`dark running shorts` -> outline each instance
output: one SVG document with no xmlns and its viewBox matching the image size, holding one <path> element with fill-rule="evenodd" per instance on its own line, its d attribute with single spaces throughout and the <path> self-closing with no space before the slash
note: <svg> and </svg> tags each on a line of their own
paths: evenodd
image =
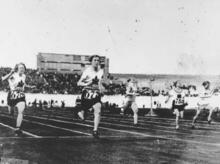
<svg viewBox="0 0 220 164">
<path fill-rule="evenodd" d="M 127 109 L 131 108 L 133 101 L 128 101 L 124 104 L 123 109 Z"/>
<path fill-rule="evenodd" d="M 187 104 L 176 105 L 175 102 L 176 101 L 173 101 L 172 106 L 172 108 L 173 112 L 176 108 L 180 113 L 180 111 L 184 111 L 185 109 L 185 107 Z"/>
<path fill-rule="evenodd" d="M 131 108 L 131 107 L 134 102 L 135 101 L 127 101 L 122 108 L 124 109 L 124 114 L 133 114 L 133 112 Z"/>
<path fill-rule="evenodd" d="M 20 102 L 26 102 L 25 96 L 24 92 L 14 91 L 9 91 L 7 98 L 7 104 L 10 106 L 14 107 L 15 106 Z"/>
<path fill-rule="evenodd" d="M 101 103 L 101 94 L 100 92 L 96 90 L 92 90 L 84 89 L 82 93 L 81 100 L 81 109 L 84 110 L 84 111 L 89 109 L 93 107 L 95 104 L 100 103 Z"/>
</svg>

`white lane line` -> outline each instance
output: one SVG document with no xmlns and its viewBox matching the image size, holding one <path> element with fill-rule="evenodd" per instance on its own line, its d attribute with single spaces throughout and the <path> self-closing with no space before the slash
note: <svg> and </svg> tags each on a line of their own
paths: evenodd
<svg viewBox="0 0 220 164">
<path fill-rule="evenodd" d="M 94 137 L 88 136 L 43 136 L 39 139 L 81 139 L 92 138 Z M 134 137 L 124 136 L 118 135 L 112 136 L 106 135 L 102 135 L 101 134 L 100 139 L 104 138 L 105 139 L 111 138 L 120 139 L 146 139 L 146 137 L 138 136 L 139 137 Z M 29 137 L 24 137 L 27 138 Z M 0 138 L 1 140 L 1 136 Z M 30 139 L 32 139 L 31 137 Z"/>
<path fill-rule="evenodd" d="M 36 135 L 32 133 L 25 131 L 22 130 L 23 133 L 32 137 L 36 138 L 40 138 L 41 136 Z M 10 129 L 15 130 L 16 130 L 16 129 L 8 125 L 1 123 L 0 124 L 1 125 Z"/>
<path fill-rule="evenodd" d="M 111 118 L 104 116 L 102 116 L 102 118 L 106 118 L 110 120 L 110 119 L 113 120 L 118 121 L 120 120 L 118 119 L 122 119 L 131 123 L 134 121 L 128 118 Z M 137 121 L 142 123 L 142 124 L 150 122 L 148 123 L 152 122 L 150 123 L 157 123 L 163 125 L 170 125 L 172 124 L 165 123 L 155 122 L 149 121 L 145 120 L 147 121 L 139 120 Z M 72 119 L 69 117 L 55 116 L 54 117 L 66 119 Z M 119 121 L 122 122 L 121 120 Z M 46 118 L 46 115 L 45 116 Z"/>
<path fill-rule="evenodd" d="M 185 132 L 181 132 L 181 133 L 174 130 L 174 128 L 170 127 L 166 127 L 168 126 L 165 127 L 169 129 L 172 130 L 172 131 L 173 132 L 160 129 L 152 128 L 150 129 L 160 131 L 167 132 L 177 134 L 177 133 L 182 134 L 188 134 L 190 133 Z M 154 126 L 162 128 L 163 128 L 166 126 L 156 125 L 157 124 L 162 124 L 164 123 L 158 122 L 148 121 L 144 121 L 140 120 L 139 122 L 141 122 L 141 125 L 144 125 L 149 122 L 154 123 L 155 123 Z M 205 130 L 212 130 L 211 128 L 202 127 L 203 130 L 198 130 L 197 128 L 196 132 L 198 131 L 203 132 Z M 123 123 L 134 122 L 128 118 L 124 121 L 119 120 Z M 69 117 L 55 116 L 53 117 L 64 119 L 70 119 Z M 107 117 L 104 116 L 104 118 L 107 118 L 109 120 L 113 120 L 118 121 L 119 118 L 114 118 L 116 119 Z M 204 136 L 203 134 L 189 134 L 194 136 L 199 136 L 204 137 Z M 212 131 L 212 133 L 216 134 L 220 134 L 220 132 L 218 131 Z M 191 126 L 184 125 L 180 123 L 183 127 L 189 128 Z M 215 138 L 217 137 L 211 136 L 205 136 L 205 137 Z M 106 123 L 106 124 L 109 122 L 101 121 L 101 123 Z M 163 124 L 165 125 L 170 125 L 172 124 Z M 110 123 L 110 125 L 113 124 L 115 123 Z M 116 124 L 119 126 L 122 126 L 118 124 Z M 215 130 L 216 130 L 218 129 L 212 129 Z M 174 123 L 173 126 L 175 126 Z M 122 119 L 124 119 L 123 117 Z M 88 119 L 87 121 L 89 121 Z M 132 127 L 131 125 L 130 127 Z M 145 129 L 147 129 L 146 127 Z"/>
<path fill-rule="evenodd" d="M 160 127 L 162 125 L 166 125 L 164 126 L 171 125 L 175 126 L 175 121 L 173 118 L 173 122 L 157 122 L 156 120 L 161 120 L 159 119 L 161 118 L 155 118 L 157 119 L 155 120 L 152 119 L 150 120 L 143 119 L 139 119 L 139 122 L 144 123 L 149 123 L 160 124 L 158 125 L 154 125 Z M 202 129 L 206 130 L 220 130 L 220 128 L 215 126 L 219 126 L 217 124 L 213 124 L 212 122 L 212 128 L 210 129 L 210 125 L 206 124 L 205 126 L 202 122 L 202 124 L 198 124 L 200 123 L 198 122 L 195 124 L 200 127 L 201 125 L 202 127 Z M 120 119 L 124 119 L 123 120 L 132 122 L 132 117 L 128 118 L 122 118 L 118 116 L 119 117 L 114 118 L 110 116 L 109 118 L 108 115 L 104 114 L 106 115 L 102 115 L 102 118 L 106 118 L 114 120 Z M 182 126 L 187 128 L 191 126 L 191 125 L 188 124 L 193 123 L 186 120 L 180 120 L 181 127 Z M 56 117 L 63 117 L 59 115 L 60 116 L 55 115 L 57 116 L 53 116 Z M 73 119 L 71 118 L 67 116 L 68 117 L 64 117 L 64 118 L 68 118 Z M 220 132 L 215 132 L 219 134 Z M 48 115 L 44 115 L 45 117 Z"/>
<path fill-rule="evenodd" d="M 16 136 L 18 137 L 14 136 L 16 137 L 0 137 L 0 141 L 2 139 L 6 140 L 4 139 L 75 139 L 88 138 L 92 138 L 94 137 L 88 136 L 40 136 L 39 138 L 29 137 L 20 137 Z M 110 138 L 114 138 L 118 139 L 116 138 L 127 139 L 137 139 L 146 138 L 144 137 L 140 137 L 142 136 L 136 137 L 120 136 L 121 135 L 115 136 L 117 135 L 113 136 L 105 135 L 101 135 L 100 139 L 101 138 L 106 138 L 106 139 Z"/>
<path fill-rule="evenodd" d="M 22 120 L 24 121 L 36 124 L 49 127 L 57 129 L 71 132 L 76 133 L 82 134 L 90 136 L 92 135 L 90 133 L 86 133 L 79 131 L 74 130 L 66 128 L 58 127 L 53 125 L 47 124 L 42 123 L 38 122 L 25 119 Z M 11 118 L 5 115 L 3 116 L 9 118 Z M 42 136 L 37 136 L 40 137 L 42 138 Z M 26 133 L 28 133 L 27 131 Z"/>
<path fill-rule="evenodd" d="M 41 123 L 40 122 L 32 121 L 24 119 L 24 121 L 36 124 L 49 127 L 61 130 L 68 131 L 73 133 L 77 133 L 86 135 L 91 136 L 91 134 L 90 133 L 86 133 L 79 131 L 74 130 L 66 128 L 58 127 L 53 125 Z"/>
<path fill-rule="evenodd" d="M 166 128 L 171 130 L 173 131 L 159 129 L 147 127 L 135 127 L 136 129 L 149 130 L 149 129 L 151 130 L 155 130 L 165 132 L 176 134 L 189 134 L 190 136 L 194 135 L 192 136 L 208 137 L 217 139 L 215 138 L 217 137 L 211 136 L 204 136 L 204 134 L 193 134 L 185 132 L 180 132 L 175 130 L 174 127 L 167 127 L 158 125 L 154 125 L 154 126 L 162 128 Z M 134 126 L 130 125 L 125 125 L 121 124 L 111 123 L 105 121 L 101 121 L 101 123 L 99 124 L 113 125 L 124 127 L 129 127 L 134 128 Z M 60 116 L 54 116 L 54 117 L 62 119 L 71 119 L 69 118 L 68 118 Z M 127 121 L 121 121 L 120 119 L 120 123 L 131 123 Z M 220 132 L 216 131 L 212 131 L 212 133 L 219 134 L 220 134 Z M 85 121 L 92 122 L 94 121 L 88 120 Z M 110 119 L 112 120 L 119 121 L 116 119 Z M 145 125 L 147 124 L 141 123 L 141 125 Z M 205 131 L 203 130 L 195 130 L 198 131 Z M 211 129 L 205 128 L 203 129 L 207 129 L 209 130 Z M 182 124 L 181 126 L 183 126 Z M 186 127 L 188 127 L 187 125 Z"/>
<path fill-rule="evenodd" d="M 175 122 L 175 118 L 158 118 L 158 116 L 154 117 L 150 116 L 139 116 L 139 118 L 141 118 L 145 120 L 146 118 L 150 118 L 152 120 L 163 120 L 170 121 L 173 122 L 171 121 Z M 120 118 L 120 116 L 118 115 L 112 115 L 106 114 L 102 114 L 102 116 L 113 117 L 114 118 L 118 118 L 116 117 Z M 203 124 L 207 124 L 207 121 L 198 120 L 197 122 L 199 125 L 199 123 Z M 187 123 L 192 123 L 192 120 L 182 120 Z M 218 122 L 214 122 L 213 120 L 213 125 L 220 125 L 220 123 Z M 131 116 L 130 118 L 132 118 Z"/>
<path fill-rule="evenodd" d="M 175 119 L 174 121 L 169 123 L 170 122 L 158 122 L 155 120 L 156 121 L 146 120 L 140 120 L 140 118 L 138 122 L 140 122 L 144 124 L 145 123 L 152 123 L 156 126 L 164 125 L 167 126 L 168 124 L 168 126 L 172 125 L 170 126 L 175 126 Z M 213 124 L 210 125 L 206 124 L 207 125 L 196 123 L 196 126 L 198 126 L 205 130 L 220 130 L 220 127 L 215 127 L 219 125 Z M 131 119 L 133 118 L 128 119 L 130 118 L 110 118 L 106 116 L 102 116 L 102 118 L 106 118 L 110 120 L 112 120 L 119 121 L 117 120 L 122 119 L 129 122 L 133 122 L 132 121 Z M 191 127 L 191 124 L 186 122 L 182 120 L 180 120 L 180 126 L 187 127 L 185 128 L 190 127 Z M 155 124 L 159 124 L 160 125 L 155 125 Z M 220 132 L 216 132 L 219 133 L 220 133 Z"/>
<path fill-rule="evenodd" d="M 152 135 L 144 133 L 130 131 L 124 130 L 120 130 L 109 128 L 103 127 L 99 127 L 99 129 L 103 129 L 111 131 L 113 131 L 121 133 L 126 133 L 130 134 L 137 135 L 145 137 L 157 138 L 162 139 L 178 141 L 185 142 L 193 143 L 197 144 L 201 144 L 215 146 L 220 146 L 220 143 L 219 145 L 215 143 L 211 143 L 196 141 L 185 139 L 172 138 L 158 135 Z M 87 127 L 94 127 L 91 125 L 84 124 L 71 122 L 69 121 L 64 121 L 55 119 L 47 119 L 53 121 L 58 122 L 66 123 L 68 124 L 79 125 Z M 28 116 L 31 117 L 36 118 L 44 120 L 48 120 L 46 119 L 48 118 L 46 118 L 35 116 Z"/>
<path fill-rule="evenodd" d="M 175 118 L 158 118 L 158 116 L 154 117 L 148 116 L 140 116 L 138 117 L 143 119 L 144 122 L 146 118 L 150 118 L 152 120 L 164 120 L 168 121 L 175 122 Z M 120 115 L 118 114 L 109 114 L 103 113 L 102 116 L 107 116 L 108 118 L 111 117 L 116 118 L 120 118 Z M 57 112 L 52 114 L 52 115 L 57 114 L 63 114 L 63 113 L 68 116 L 73 113 L 71 112 L 65 112 L 67 113 L 57 111 Z M 199 123 L 203 124 L 207 124 L 207 121 L 198 120 L 197 122 L 199 125 Z M 220 122 L 217 122 L 213 121 L 212 124 L 215 125 L 220 125 Z M 189 120 L 181 120 L 186 123 L 190 123 L 193 121 Z M 48 112 L 52 112 L 50 111 L 45 111 Z M 4 112 L 3 114 L 5 114 Z M 130 118 L 132 118 L 131 116 Z"/>
<path fill-rule="evenodd" d="M 147 121 L 139 120 L 138 122 L 143 125 L 148 124 L 146 123 L 151 123 L 154 125 L 152 126 L 160 127 L 164 127 L 166 126 L 166 128 L 173 129 L 175 129 L 171 127 L 167 127 L 167 126 L 171 126 L 175 127 L 175 122 L 169 123 L 156 122 L 152 121 Z M 214 127 L 211 126 L 213 125 L 207 125 L 205 128 L 204 125 L 198 124 L 195 125 L 201 127 L 199 126 L 203 126 L 201 128 L 204 130 L 202 131 L 207 130 L 220 130 L 220 128 Z M 106 116 L 103 117 L 101 118 L 105 118 L 109 120 L 118 121 L 126 123 L 131 123 L 134 121 L 132 120 L 121 118 L 125 121 L 121 121 L 121 119 L 118 118 L 117 119 L 105 117 Z M 181 119 L 180 121 L 180 126 L 183 127 L 189 128 L 190 127 L 191 129 L 191 124 L 186 125 L 188 124 L 186 123 L 182 123 Z M 215 131 L 213 132 L 218 134 L 220 133 L 219 131 Z M 163 126 L 160 125 L 165 125 Z M 55 117 L 57 117 L 56 115 Z"/>
<path fill-rule="evenodd" d="M 143 127 L 135 127 L 131 125 L 125 125 L 113 123 L 103 122 L 103 121 L 99 124 L 114 125 L 122 127 L 126 127 L 138 129 L 145 130 L 154 130 L 162 132 L 164 132 L 172 134 L 183 134 L 190 135 L 190 137 L 195 137 L 193 136 L 197 137 L 212 138 L 216 139 L 220 137 L 208 136 L 203 134 L 199 135 L 201 134 L 192 134 L 185 132 L 181 132 L 177 131 L 173 128 L 169 127 L 172 131 L 168 130 L 156 129 L 157 128 Z M 94 121 L 88 120 L 86 121 L 91 122 L 92 122 Z M 166 128 L 169 128 L 168 127 L 161 126 L 161 127 Z M 219 131 L 218 134 L 220 133 Z M 122 122 L 121 120 L 120 122 Z M 158 125 L 157 127 L 159 127 Z"/>
</svg>

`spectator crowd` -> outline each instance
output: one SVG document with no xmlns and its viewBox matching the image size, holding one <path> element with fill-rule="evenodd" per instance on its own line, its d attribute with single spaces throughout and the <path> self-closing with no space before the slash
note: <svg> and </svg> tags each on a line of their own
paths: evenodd
<svg viewBox="0 0 220 164">
<path fill-rule="evenodd" d="M 28 84 L 36 86 L 34 89 L 28 89 L 27 92 L 30 93 L 35 93 L 56 94 L 80 94 L 82 90 L 82 88 L 76 85 L 80 77 L 80 75 L 76 74 L 65 74 L 54 72 L 40 72 L 37 70 L 31 69 L 27 69 L 26 73 L 27 81 Z M 115 95 L 117 94 L 124 95 L 126 91 L 126 84 L 122 82 L 115 80 L 113 76 L 109 74 L 107 77 L 108 85 L 104 86 L 105 88 L 105 94 L 108 95 Z M 197 96 L 196 87 L 196 86 L 191 85 L 185 86 L 187 85 L 183 85 L 183 89 L 187 91 L 189 97 L 190 96 Z M 146 96 L 150 96 L 151 94 L 151 89 L 148 87 L 140 87 L 142 88 L 138 88 L 138 95 Z M 155 96 L 161 95 L 166 96 L 168 93 L 168 89 L 163 89 L 165 90 L 160 90 L 156 91 L 152 90 L 152 95 Z M 5 82 L 0 81 L 0 89 L 1 91 L 5 91 L 9 90 L 7 82 L 3 81 Z M 0 68 L 0 76 L 6 75 L 6 74 L 10 72 L 11 68 Z"/>
</svg>

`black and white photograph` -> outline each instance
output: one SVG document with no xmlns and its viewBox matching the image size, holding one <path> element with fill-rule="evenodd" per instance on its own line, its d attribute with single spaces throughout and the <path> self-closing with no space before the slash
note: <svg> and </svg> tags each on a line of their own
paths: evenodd
<svg viewBox="0 0 220 164">
<path fill-rule="evenodd" d="M 0 7 L 0 164 L 220 164 L 220 0 L 215 0 L 0 0 Z"/>
</svg>

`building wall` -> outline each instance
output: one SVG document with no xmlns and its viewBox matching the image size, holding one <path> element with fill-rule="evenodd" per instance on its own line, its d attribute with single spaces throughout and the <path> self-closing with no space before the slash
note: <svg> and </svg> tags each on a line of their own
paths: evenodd
<svg viewBox="0 0 220 164">
<path fill-rule="evenodd" d="M 76 55 L 64 54 L 46 53 L 39 53 L 37 56 L 37 67 L 39 71 L 46 72 L 51 72 L 70 73 L 77 73 L 81 74 L 84 69 L 89 65 L 90 65 L 89 58 L 91 57 L 88 55 Z M 101 64 L 104 68 L 105 73 L 108 74 L 109 72 L 109 59 L 104 56 L 101 56 Z"/>
</svg>

